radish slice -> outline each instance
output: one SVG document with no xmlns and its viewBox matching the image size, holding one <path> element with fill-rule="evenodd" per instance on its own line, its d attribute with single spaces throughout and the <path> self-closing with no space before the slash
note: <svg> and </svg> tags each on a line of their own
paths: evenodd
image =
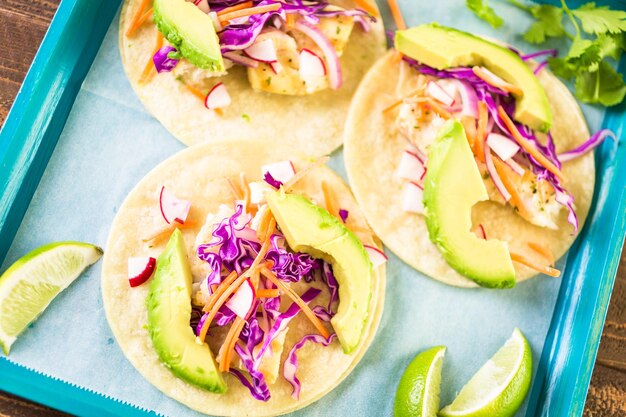
<svg viewBox="0 0 626 417">
<path fill-rule="evenodd" d="M 287 160 L 279 162 L 270 164 L 262 166 L 262 172 L 264 176 L 268 171 L 273 179 L 277 180 L 284 184 L 288 181 L 294 176 L 296 172 L 294 167 L 291 161 Z"/>
<path fill-rule="evenodd" d="M 226 304 L 226 306 L 238 316 L 244 319 L 248 316 L 254 301 L 256 297 L 256 293 L 249 279 L 242 283 L 242 284 L 232 296 Z"/>
<path fill-rule="evenodd" d="M 155 269 L 156 265 L 156 259 L 152 257 L 132 257 L 128 259 L 128 279 L 131 287 L 136 287 L 142 284 L 148 280 L 152 275 Z"/>
<path fill-rule="evenodd" d="M 423 195 L 423 188 L 418 184 L 414 182 L 410 182 L 405 185 L 403 196 L 403 200 L 402 207 L 403 211 L 421 214 L 424 214 Z"/>
<path fill-rule="evenodd" d="M 364 245 L 364 249 L 365 248 L 369 256 L 373 266 L 373 268 L 377 268 L 387 262 L 388 258 L 384 253 L 384 252 L 377 248 L 369 245 Z"/>
<path fill-rule="evenodd" d="M 271 39 L 267 39 L 260 42 L 256 42 L 247 48 L 243 50 L 244 54 L 253 59 L 260 62 L 268 63 L 277 62 L 277 54 L 274 45 L 273 41 Z"/>
<path fill-rule="evenodd" d="M 420 181 L 425 171 L 425 168 L 423 162 L 418 155 L 409 151 L 405 150 L 402 155 L 402 157 L 396 173 L 398 177 L 412 181 L 416 182 Z"/>
<path fill-rule="evenodd" d="M 510 194 L 504 185 L 495 168 L 492 157 L 491 153 L 491 149 L 488 145 L 484 149 L 485 162 L 489 175 L 497 190 L 501 195 L 507 203 L 511 198 Z"/>
<path fill-rule="evenodd" d="M 304 20 L 300 19 L 295 23 L 294 28 L 311 38 L 320 48 L 322 50 L 327 66 L 327 73 L 330 87 L 333 89 L 339 89 L 342 85 L 342 73 L 340 61 L 336 51 L 329 40 L 318 28 Z"/>
<path fill-rule="evenodd" d="M 201 11 L 205 13 L 209 13 L 210 11 L 210 7 L 208 3 L 208 0 L 195 0 L 194 3 Z"/>
<path fill-rule="evenodd" d="M 487 236 L 484 228 L 482 224 L 480 224 L 474 229 L 474 233 L 480 238 L 487 240 Z"/>
<path fill-rule="evenodd" d="M 272 70 L 275 74 L 279 74 L 284 68 L 278 61 L 276 62 L 269 63 L 270 66 Z"/>
<path fill-rule="evenodd" d="M 210 90 L 205 99 L 205 105 L 208 109 L 213 110 L 226 107 L 231 104 L 231 98 L 224 84 L 221 82 L 217 84 Z"/>
<path fill-rule="evenodd" d="M 507 137 L 500 134 L 494 133 L 490 133 L 487 137 L 486 141 L 489 147 L 504 161 L 506 161 L 511 158 L 519 151 L 520 147 L 514 142 Z"/>
<path fill-rule="evenodd" d="M 478 119 L 478 100 L 476 92 L 472 86 L 467 82 L 462 80 L 450 79 L 450 82 L 456 84 L 457 88 L 461 101 L 462 107 L 460 115 L 463 116 L 469 116 L 473 118 Z"/>
<path fill-rule="evenodd" d="M 226 52 L 222 54 L 223 57 L 228 59 L 233 62 L 233 63 L 252 68 L 258 68 L 259 62 L 255 60 L 249 58 L 241 54 L 230 51 L 231 52 Z"/>
<path fill-rule="evenodd" d="M 322 59 L 316 54 L 310 50 L 305 48 L 300 52 L 299 57 L 299 69 L 301 77 L 304 79 L 308 77 L 322 77 L 326 75 L 326 68 Z"/>
<path fill-rule="evenodd" d="M 190 201 L 177 198 L 173 193 L 168 190 L 163 186 L 160 193 L 160 207 L 162 215 L 166 222 L 170 224 L 175 221 L 181 224 L 184 224 L 187 218 L 191 205 Z"/>
<path fill-rule="evenodd" d="M 427 84 L 426 91 L 427 94 L 436 100 L 449 107 L 454 104 L 454 97 L 449 95 L 437 82 L 433 81 L 429 81 Z"/>
</svg>

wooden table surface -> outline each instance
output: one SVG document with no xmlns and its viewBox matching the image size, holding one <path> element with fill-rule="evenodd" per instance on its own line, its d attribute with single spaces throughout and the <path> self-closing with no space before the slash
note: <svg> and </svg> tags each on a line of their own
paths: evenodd
<svg viewBox="0 0 626 417">
<path fill-rule="evenodd" d="M 24 77 L 58 5 L 59 0 L 0 0 L 0 125 L 2 125 Z M 626 254 L 622 253 L 621 262 L 605 325 L 585 408 L 585 416 L 596 417 L 626 417 Z M 64 414 L 13 396 L 0 391 L 0 417 L 63 416 Z"/>
</svg>

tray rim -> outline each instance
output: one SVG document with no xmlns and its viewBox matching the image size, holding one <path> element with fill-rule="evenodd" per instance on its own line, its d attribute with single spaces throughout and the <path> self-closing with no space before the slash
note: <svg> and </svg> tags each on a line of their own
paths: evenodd
<svg viewBox="0 0 626 417">
<path fill-rule="evenodd" d="M 609 144 L 604 144 L 596 153 L 597 172 L 602 171 L 602 184 L 596 187 L 588 221 L 570 251 L 555 308 L 530 394 L 526 416 L 582 415 L 620 257 L 626 226 L 626 151 L 622 145 L 615 153 Z M 0 187 L 5 189 L 0 199 L 0 263 L 4 259 L 55 147 L 75 98 L 122 0 L 62 0 L 0 132 Z M 21 366 L 4 357 L 0 357 L 0 389 L 63 411 L 78 415 L 102 415 L 153 416 L 157 414 Z M 619 138 L 626 127 L 626 103 L 606 111 L 603 126 L 614 129 Z M 599 230 L 614 239 L 605 239 L 606 246 L 590 245 L 590 229 L 597 235 Z M 67 45 L 71 37 L 67 35 L 77 28 L 89 28 L 89 36 L 74 40 L 73 50 Z M 54 59 L 67 50 L 73 51 L 67 59 L 69 65 L 52 68 Z M 598 207 L 598 194 L 618 193 L 620 197 Z M 595 281 L 585 280 L 586 272 L 591 270 L 601 273 L 601 280 Z M 583 254 L 590 261 L 584 270 L 579 269 Z M 626 60 L 623 56 L 619 66 L 621 73 L 626 72 Z M 582 290 L 593 291 L 593 297 L 579 297 Z M 570 327 L 566 321 L 573 317 L 577 319 Z M 607 170 L 610 179 L 606 185 Z"/>
</svg>

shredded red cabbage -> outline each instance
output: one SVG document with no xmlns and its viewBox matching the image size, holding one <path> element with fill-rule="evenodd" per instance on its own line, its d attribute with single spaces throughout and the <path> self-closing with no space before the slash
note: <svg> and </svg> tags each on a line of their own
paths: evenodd
<svg viewBox="0 0 626 417">
<path fill-rule="evenodd" d="M 271 186 L 277 189 L 278 189 L 284 184 L 280 181 L 275 179 L 274 178 L 268 170 L 264 175 L 264 181 Z"/>
<path fill-rule="evenodd" d="M 296 355 L 298 350 L 302 348 L 307 341 L 311 341 L 315 343 L 321 344 L 324 346 L 328 346 L 336 336 L 336 333 L 332 333 L 327 340 L 322 336 L 318 334 L 310 334 L 305 336 L 297 343 L 293 347 L 289 353 L 287 358 L 283 366 L 283 375 L 287 381 L 291 384 L 293 388 L 292 395 L 295 399 L 299 399 L 301 385 L 299 380 L 296 375 L 298 364 L 298 360 Z"/>
<path fill-rule="evenodd" d="M 558 159 L 562 162 L 566 162 L 577 158 L 589 152 L 601 144 L 606 138 L 610 138 L 616 142 L 617 142 L 617 137 L 611 130 L 607 129 L 603 129 L 593 134 L 589 139 L 579 146 L 571 150 L 565 152 L 558 155 Z"/>
<path fill-rule="evenodd" d="M 178 63 L 180 59 L 170 58 L 170 54 L 174 54 L 178 52 L 177 49 L 168 45 L 163 47 L 156 52 L 153 57 L 153 62 L 158 73 L 167 72 L 172 71 Z"/>
<path fill-rule="evenodd" d="M 345 223 L 348 217 L 349 213 L 349 211 L 344 209 L 340 209 L 339 211 L 339 215 L 343 222 Z"/>
</svg>

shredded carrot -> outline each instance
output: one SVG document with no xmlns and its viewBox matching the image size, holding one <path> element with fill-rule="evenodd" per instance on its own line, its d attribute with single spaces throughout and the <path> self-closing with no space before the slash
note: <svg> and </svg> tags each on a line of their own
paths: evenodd
<svg viewBox="0 0 626 417">
<path fill-rule="evenodd" d="M 421 86 L 415 90 L 408 95 L 397 100 L 383 110 L 382 112 L 385 113 L 393 109 L 403 103 L 405 99 L 406 99 L 417 96 L 423 92 L 424 87 L 422 86 Z M 425 98 L 421 98 L 423 99 L 418 98 L 417 102 L 422 102 L 428 100 Z"/>
<path fill-rule="evenodd" d="M 197 97 L 203 102 L 205 101 L 206 95 L 199 90 L 192 86 L 187 84 L 184 84 L 185 87 L 193 94 Z"/>
<path fill-rule="evenodd" d="M 498 107 L 498 112 L 501 118 L 504 122 L 507 128 L 513 137 L 523 149 L 534 157 L 539 163 L 556 176 L 559 180 L 564 181 L 563 175 L 559 168 L 556 166 L 534 147 L 535 146 L 522 136 L 514 123 L 501 106 Z"/>
<path fill-rule="evenodd" d="M 535 263 L 531 260 L 524 256 L 510 251 L 511 260 L 515 262 L 520 263 L 544 274 L 553 277 L 560 277 L 560 271 L 556 269 L 549 266 L 539 265 Z"/>
<path fill-rule="evenodd" d="M 245 320 L 240 317 L 236 317 L 236 318 L 231 326 L 218 355 L 221 359 L 218 368 L 220 372 L 228 372 L 230 368 L 230 363 L 232 359 L 232 352 L 242 330 L 245 324 Z"/>
<path fill-rule="evenodd" d="M 374 5 L 367 0 L 355 0 L 355 2 L 359 8 L 363 9 L 365 11 L 371 15 L 375 17 L 380 17 L 380 14 L 378 10 L 375 5 Z"/>
<path fill-rule="evenodd" d="M 149 81 L 152 77 L 156 71 L 154 65 L 152 58 L 163 45 L 164 39 L 163 35 L 157 31 L 157 40 L 156 45 L 146 64 L 142 73 L 139 79 L 139 83 L 145 83 Z"/>
<path fill-rule="evenodd" d="M 243 190 L 243 199 L 246 212 L 249 212 L 250 202 L 250 190 L 249 185 L 246 178 L 245 173 L 242 172 L 240 175 L 240 181 L 241 187 Z"/>
<path fill-rule="evenodd" d="M 221 24 L 226 23 L 230 20 L 241 17 L 264 13 L 277 10 L 283 6 L 279 3 L 274 3 L 268 5 L 253 7 L 249 8 L 226 13 L 218 17 Z"/>
<path fill-rule="evenodd" d="M 266 266 L 261 269 L 261 274 L 274 283 L 281 290 L 291 298 L 302 310 L 323 337 L 324 336 L 327 340 L 329 336 L 328 330 L 324 327 L 319 319 L 308 306 L 295 292 L 276 277 Z"/>
<path fill-rule="evenodd" d="M 252 1 L 248 1 L 243 3 L 225 8 L 217 12 L 217 16 L 221 16 L 228 13 L 236 11 L 253 7 L 253 3 Z"/>
<path fill-rule="evenodd" d="M 496 156 L 492 158 L 497 172 L 501 179 L 505 187 L 511 196 L 511 201 L 515 207 L 519 210 L 520 215 L 525 218 L 531 217 L 529 211 L 520 194 L 515 186 L 514 180 L 511 179 L 511 174 L 515 173 L 503 162 Z"/>
<path fill-rule="evenodd" d="M 294 26 L 297 20 L 297 17 L 295 13 L 287 13 L 286 15 L 286 19 L 285 23 L 288 28 L 290 28 Z"/>
<path fill-rule="evenodd" d="M 260 219 L 259 220 L 259 225 L 257 229 L 257 237 L 259 241 L 265 241 L 267 230 L 271 221 L 273 217 L 271 212 L 272 211 L 267 208 Z"/>
<path fill-rule="evenodd" d="M 539 254 L 547 260 L 550 266 L 554 266 L 555 265 L 555 261 L 553 253 L 546 247 L 537 243 L 533 242 L 529 242 L 528 241 L 527 246 L 534 251 Z"/>
<path fill-rule="evenodd" d="M 256 298 L 275 298 L 279 296 L 279 290 L 277 289 L 260 289 L 256 291 Z"/>
<path fill-rule="evenodd" d="M 397 30 L 402 30 L 406 29 L 406 25 L 396 0 L 388 0 L 388 4 L 392 14 L 396 27 Z"/>
<path fill-rule="evenodd" d="M 461 118 L 461 122 L 463 125 L 470 148 L 474 150 L 477 134 L 476 120 L 472 117 L 465 116 Z"/>
<path fill-rule="evenodd" d="M 215 304 L 217 300 L 228 288 L 235 280 L 237 277 L 236 271 L 232 271 L 216 288 L 204 307 L 202 312 L 207 312 L 211 310 Z"/>
<path fill-rule="evenodd" d="M 429 108 L 439 115 L 441 117 L 447 119 L 451 118 L 451 113 L 446 110 L 434 101 L 433 99 L 427 98 L 423 103 L 423 105 Z"/>
<path fill-rule="evenodd" d="M 228 178 L 227 177 L 227 181 L 235 198 L 239 200 L 243 199 L 244 195 L 243 192 L 240 187 L 239 184 L 235 183 L 232 179 Z"/>
<path fill-rule="evenodd" d="M 473 66 L 472 70 L 475 75 L 480 78 L 488 84 L 492 86 L 500 89 L 515 95 L 522 96 L 523 92 L 519 87 L 502 80 L 494 78 L 496 75 L 489 72 L 483 68 L 477 66 Z"/>
<path fill-rule="evenodd" d="M 136 29 L 140 24 L 139 22 L 142 17 L 143 12 L 147 6 L 150 0 L 142 0 L 138 7 L 138 8 L 135 14 L 132 19 L 130 24 L 125 34 L 127 37 L 131 35 Z"/>
<path fill-rule="evenodd" d="M 153 245 L 159 243 L 166 238 L 172 233 L 175 228 L 184 229 L 193 228 L 197 226 L 195 221 L 188 220 L 182 224 L 178 223 L 170 225 L 163 230 L 149 237 L 141 240 L 144 242 L 152 242 Z"/>
<path fill-rule="evenodd" d="M 484 151 L 486 131 L 488 119 L 488 113 L 486 104 L 482 101 L 478 101 L 478 112 L 479 116 L 477 124 L 476 135 L 476 139 L 474 142 L 474 146 L 472 149 L 477 159 L 482 162 L 485 162 L 485 158 Z"/>
<path fill-rule="evenodd" d="M 335 201 L 334 197 L 328 187 L 327 183 L 324 181 L 321 185 L 322 191 L 324 196 L 324 200 L 326 207 L 327 211 L 332 215 L 336 217 L 338 216 L 338 211 L 336 210 Z"/>
<path fill-rule="evenodd" d="M 329 156 L 324 156 L 319 158 L 314 162 L 310 164 L 296 173 L 290 180 L 284 183 L 282 188 L 288 191 L 299 181 L 316 168 L 325 164 L 329 160 Z"/>
</svg>

